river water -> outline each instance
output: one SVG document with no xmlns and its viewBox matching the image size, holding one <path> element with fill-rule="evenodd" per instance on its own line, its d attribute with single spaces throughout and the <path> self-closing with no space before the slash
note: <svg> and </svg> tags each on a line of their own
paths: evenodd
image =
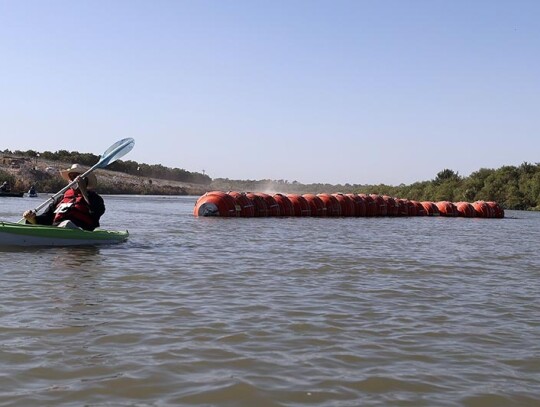
<svg viewBox="0 0 540 407">
<path fill-rule="evenodd" d="M 197 197 L 105 196 L 107 211 L 102 220 L 102 228 L 130 231 L 128 243 L 106 247 L 78 248 L 0 249 L 0 406 L 249 406 L 539 406 L 540 398 L 540 213 L 507 211 L 505 219 L 425 218 L 196 218 L 191 214 Z M 17 221 L 23 211 L 42 202 L 40 198 L 0 198 L 0 220 Z"/>
</svg>

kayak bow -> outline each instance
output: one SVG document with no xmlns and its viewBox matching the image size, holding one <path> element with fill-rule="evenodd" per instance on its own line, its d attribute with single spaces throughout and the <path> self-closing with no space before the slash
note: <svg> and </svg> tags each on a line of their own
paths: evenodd
<svg viewBox="0 0 540 407">
<path fill-rule="evenodd" d="M 90 245 L 112 244 L 124 242 L 130 234 L 126 231 L 110 231 L 97 229 L 93 231 L 89 231 L 78 229 L 63 228 L 52 226 L 12 223 L 0 221 L 0 246 L 67 246 Z"/>
</svg>

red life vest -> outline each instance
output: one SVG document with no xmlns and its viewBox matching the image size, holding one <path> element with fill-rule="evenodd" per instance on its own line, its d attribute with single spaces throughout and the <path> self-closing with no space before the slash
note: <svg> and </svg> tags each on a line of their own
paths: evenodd
<svg viewBox="0 0 540 407">
<path fill-rule="evenodd" d="M 93 227 L 94 223 L 94 220 L 90 214 L 90 207 L 84 198 L 81 193 L 77 193 L 72 189 L 68 189 L 64 194 L 62 199 L 58 204 L 55 210 L 55 216 L 53 222 L 58 223 L 67 219 L 71 220 L 79 226 L 87 225 L 89 227 Z"/>
</svg>

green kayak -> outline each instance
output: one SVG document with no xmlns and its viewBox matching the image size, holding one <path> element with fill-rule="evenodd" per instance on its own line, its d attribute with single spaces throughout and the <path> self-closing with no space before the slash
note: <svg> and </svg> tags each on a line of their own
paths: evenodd
<svg viewBox="0 0 540 407">
<path fill-rule="evenodd" d="M 112 244 L 124 242 L 130 234 L 126 231 L 110 231 L 98 229 L 94 231 L 87 231 L 79 229 L 72 229 L 50 226 L 23 224 L 0 221 L 0 246 L 71 246 Z"/>
</svg>

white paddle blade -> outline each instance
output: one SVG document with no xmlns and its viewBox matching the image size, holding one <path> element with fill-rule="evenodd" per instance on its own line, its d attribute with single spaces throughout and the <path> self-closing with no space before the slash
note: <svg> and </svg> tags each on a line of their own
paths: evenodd
<svg viewBox="0 0 540 407">
<path fill-rule="evenodd" d="M 132 150 L 135 144 L 134 138 L 125 138 L 115 143 L 105 151 L 102 155 L 98 164 L 98 168 L 103 168 L 107 166 L 111 163 L 122 157 Z"/>
</svg>

